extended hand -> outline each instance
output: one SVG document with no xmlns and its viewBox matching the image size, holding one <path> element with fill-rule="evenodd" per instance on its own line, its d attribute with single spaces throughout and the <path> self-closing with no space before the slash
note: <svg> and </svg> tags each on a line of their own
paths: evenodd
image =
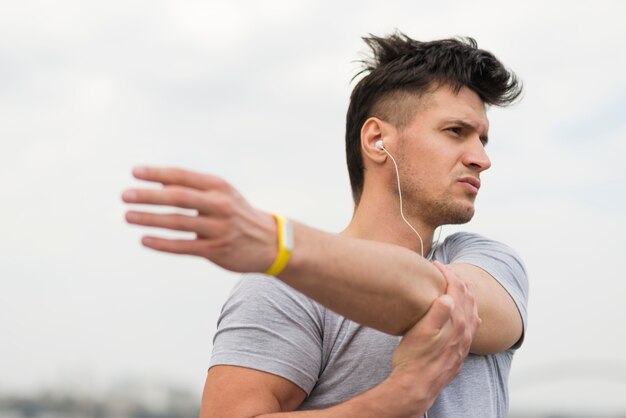
<svg viewBox="0 0 626 418">
<path fill-rule="evenodd" d="M 126 221 L 132 224 L 196 233 L 196 239 L 168 239 L 146 236 L 142 238 L 142 245 L 156 250 L 173 253 L 201 256 L 226 269 L 238 272 L 263 272 L 271 265 L 276 255 L 277 248 L 276 227 L 273 217 L 269 214 L 255 209 L 227 182 L 218 177 L 175 168 L 138 167 L 133 170 L 133 174 L 137 179 L 160 183 L 163 187 L 159 189 L 133 189 L 125 191 L 122 195 L 123 202 L 130 203 L 169 206 L 197 210 L 197 215 L 169 214 L 158 214 L 146 212 L 130 211 L 126 213 Z"/>
</svg>

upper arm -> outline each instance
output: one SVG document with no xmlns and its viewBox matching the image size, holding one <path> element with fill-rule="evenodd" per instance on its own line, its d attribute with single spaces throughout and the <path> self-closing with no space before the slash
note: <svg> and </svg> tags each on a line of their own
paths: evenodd
<svg viewBox="0 0 626 418">
<path fill-rule="evenodd" d="M 448 266 L 461 278 L 473 282 L 475 286 L 475 295 L 478 308 L 478 314 L 482 321 L 477 331 L 471 346 L 470 351 L 475 354 L 491 354 L 507 350 L 521 339 L 523 331 L 523 321 L 519 310 L 514 300 L 504 287 L 490 274 L 484 270 L 474 265 L 459 263 L 453 263 Z"/>
<path fill-rule="evenodd" d="M 268 413 L 292 411 L 298 407 L 306 397 L 304 390 L 285 378 L 272 374 L 244 367 L 230 366 L 215 366 L 209 369 L 202 399 L 200 418 L 249 418 Z"/>
<path fill-rule="evenodd" d="M 276 280 L 260 275 L 248 275 L 236 285 L 222 310 L 213 343 L 213 349 L 202 404 L 202 417 L 252 417 L 261 414 L 296 408 L 314 386 L 321 370 L 323 355 L 322 349 L 323 313 L 314 303 Z"/>
<path fill-rule="evenodd" d="M 522 261 L 518 254 L 505 244 L 471 233 L 458 233 L 447 237 L 441 248 L 444 260 L 461 279 L 472 281 L 475 285 L 476 298 L 479 315 L 482 321 L 471 347 L 471 352 L 477 354 L 492 354 L 519 347 L 522 343 L 527 321 L 528 281 L 526 270 Z"/>
</svg>

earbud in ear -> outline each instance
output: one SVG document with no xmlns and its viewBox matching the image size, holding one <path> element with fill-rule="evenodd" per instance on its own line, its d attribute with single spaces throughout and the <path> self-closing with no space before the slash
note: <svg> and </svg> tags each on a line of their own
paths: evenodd
<svg viewBox="0 0 626 418">
<path fill-rule="evenodd" d="M 376 140 L 375 146 L 377 149 L 382 150 L 384 149 L 383 140 L 378 140 L 377 142 Z"/>
</svg>

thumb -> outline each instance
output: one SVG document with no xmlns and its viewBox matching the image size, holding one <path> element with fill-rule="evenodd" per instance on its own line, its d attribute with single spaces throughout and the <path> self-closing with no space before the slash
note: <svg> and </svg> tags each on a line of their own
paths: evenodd
<svg viewBox="0 0 626 418">
<path fill-rule="evenodd" d="M 422 319 L 422 322 L 426 325 L 435 329 L 441 329 L 451 318 L 455 303 L 453 299 L 449 295 L 445 294 L 435 299 L 429 310 Z"/>
</svg>

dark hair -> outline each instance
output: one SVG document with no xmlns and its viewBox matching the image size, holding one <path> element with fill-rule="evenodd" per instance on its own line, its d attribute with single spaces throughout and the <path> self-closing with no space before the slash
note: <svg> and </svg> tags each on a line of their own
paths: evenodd
<svg viewBox="0 0 626 418">
<path fill-rule="evenodd" d="M 374 54 L 372 58 L 361 61 L 364 67 L 355 77 L 366 74 L 357 84 L 352 92 L 346 120 L 346 152 L 348 168 L 354 201 L 358 204 L 363 190 L 364 176 L 364 168 L 360 145 L 360 134 L 362 126 L 369 117 L 376 116 L 400 126 L 410 122 L 414 113 L 408 107 L 407 98 L 421 96 L 441 86 L 450 86 L 456 93 L 465 86 L 475 92 L 485 104 L 503 106 L 510 104 L 518 98 L 522 91 L 521 82 L 492 53 L 477 48 L 477 42 L 471 38 L 448 39 L 426 42 L 414 40 L 399 32 L 387 37 L 372 36 L 363 38 Z"/>
</svg>

